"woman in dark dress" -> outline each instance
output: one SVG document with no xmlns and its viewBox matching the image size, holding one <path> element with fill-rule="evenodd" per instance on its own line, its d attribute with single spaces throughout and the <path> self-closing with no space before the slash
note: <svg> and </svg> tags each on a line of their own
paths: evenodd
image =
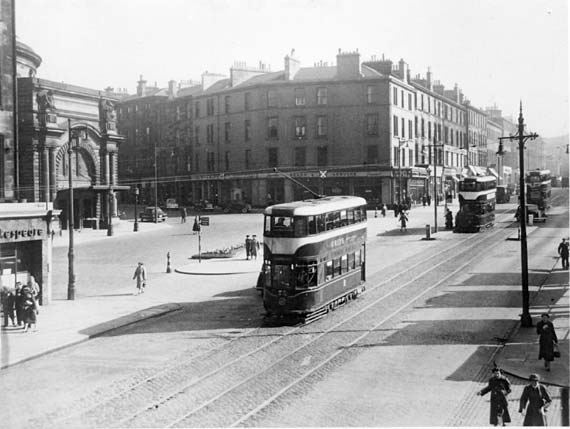
<svg viewBox="0 0 570 429">
<path fill-rule="evenodd" d="M 550 362 L 554 360 L 554 344 L 557 344 L 558 342 L 554 327 L 552 323 L 549 319 L 549 315 L 543 312 L 541 321 L 537 323 L 537 333 L 539 336 L 539 354 L 538 359 L 544 359 L 544 364 L 547 371 L 550 371 Z"/>
<path fill-rule="evenodd" d="M 524 389 L 520 399 L 519 413 L 523 413 L 526 406 L 526 413 L 523 426 L 545 426 L 547 425 L 545 413 L 551 402 L 551 399 L 544 385 L 539 383 L 539 376 L 535 374 L 531 374 L 529 378 L 532 384 L 528 384 Z"/>
<path fill-rule="evenodd" d="M 482 396 L 489 392 L 491 393 L 490 402 L 490 424 L 497 426 L 500 422 L 502 426 L 512 421 L 508 410 L 508 403 L 507 396 L 511 391 L 509 380 L 503 375 L 498 367 L 494 367 L 492 376 L 489 380 L 487 386 L 476 394 Z"/>
<path fill-rule="evenodd" d="M 31 329 L 33 324 L 34 331 L 37 321 L 36 316 L 38 312 L 38 308 L 36 300 L 33 293 L 31 289 L 25 286 L 22 290 L 22 308 L 24 327 L 24 332 L 27 332 L 30 327 Z"/>
</svg>

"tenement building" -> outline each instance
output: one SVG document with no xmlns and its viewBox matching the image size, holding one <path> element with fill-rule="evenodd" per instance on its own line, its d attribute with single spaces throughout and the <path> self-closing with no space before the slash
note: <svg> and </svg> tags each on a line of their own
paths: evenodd
<svg viewBox="0 0 570 429">
<path fill-rule="evenodd" d="M 434 176 L 439 194 L 453 192 L 464 168 L 469 164 L 487 167 L 487 146 L 486 113 L 472 106 L 457 86 L 448 90 L 428 72 L 425 78 L 417 75 L 413 79 L 406 63 L 402 59 L 396 63 L 384 58 L 361 62 L 359 52 L 339 52 L 334 66 L 321 62 L 311 67 L 303 67 L 293 52 L 284 57 L 283 70 L 273 71 L 262 63 L 253 68 L 236 62 L 227 76 L 205 72 L 199 84 L 178 85 L 170 81 L 168 88 L 148 87 L 141 77 L 136 95 L 119 102 L 119 131 L 127 137 L 122 149 L 121 179 L 128 183 L 138 183 L 146 200 L 152 201 L 156 183 L 159 205 L 167 198 L 175 198 L 184 204 L 206 200 L 219 204 L 237 200 L 258 206 L 309 197 L 306 187 L 325 195 L 348 194 L 363 196 L 372 204 L 395 204 L 403 200 L 420 200 L 422 195 L 432 193 Z M 306 186 L 300 186 L 284 177 L 284 173 Z"/>
</svg>

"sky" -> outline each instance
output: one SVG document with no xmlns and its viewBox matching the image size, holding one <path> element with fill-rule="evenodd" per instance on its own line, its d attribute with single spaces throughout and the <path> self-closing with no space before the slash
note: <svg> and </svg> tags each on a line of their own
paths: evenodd
<svg viewBox="0 0 570 429">
<path fill-rule="evenodd" d="M 456 83 L 473 105 L 482 108 L 497 105 L 504 115 L 517 118 L 521 100 L 525 122 L 531 130 L 544 138 L 568 134 L 569 61 L 568 14 L 567 0 L 125 0 L 16 0 L 16 31 L 20 40 L 33 48 L 44 59 L 36 76 L 95 89 L 124 88 L 134 94 L 140 74 L 152 85 L 167 87 L 169 80 L 198 80 L 205 71 L 227 75 L 235 61 L 245 61 L 248 66 L 257 66 L 261 60 L 274 71 L 283 70 L 283 58 L 293 49 L 302 66 L 310 67 L 321 60 L 335 65 L 337 51 L 359 51 L 362 62 L 382 55 L 396 62 L 402 57 L 410 67 L 412 75 L 425 74 L 429 66 L 434 78 L 451 90 Z"/>
</svg>

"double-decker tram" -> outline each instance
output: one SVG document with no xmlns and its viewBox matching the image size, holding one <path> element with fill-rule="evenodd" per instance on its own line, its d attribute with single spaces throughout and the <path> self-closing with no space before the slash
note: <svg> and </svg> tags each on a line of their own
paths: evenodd
<svg viewBox="0 0 570 429">
<path fill-rule="evenodd" d="M 274 205 L 266 208 L 264 214 L 264 257 L 262 281 L 264 306 L 268 317 L 277 316 L 292 318 L 297 321 L 307 322 L 325 314 L 330 310 L 356 297 L 364 290 L 366 250 L 366 200 L 360 197 L 346 196 L 333 196 Z"/>
<path fill-rule="evenodd" d="M 493 226 L 495 217 L 496 189 L 496 178 L 493 176 L 475 176 L 462 179 L 459 183 L 459 199 L 460 207 L 456 217 L 456 221 L 455 232 L 478 232 L 483 228 Z"/>
<path fill-rule="evenodd" d="M 546 211 L 549 206 L 549 202 L 551 195 L 551 172 L 548 170 L 542 170 L 538 169 L 529 171 L 525 175 L 526 198 L 527 210 L 528 213 L 532 213 L 535 218 L 545 219 Z"/>
</svg>

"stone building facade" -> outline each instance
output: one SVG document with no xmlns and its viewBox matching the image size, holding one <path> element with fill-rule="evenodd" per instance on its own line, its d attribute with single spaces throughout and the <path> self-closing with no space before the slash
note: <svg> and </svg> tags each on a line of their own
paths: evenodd
<svg viewBox="0 0 570 429">
<path fill-rule="evenodd" d="M 109 98 L 99 91 L 32 77 L 18 78 L 18 95 L 20 150 L 20 162 L 23 167 L 20 174 L 20 196 L 32 202 L 53 202 L 56 209 L 62 209 L 62 226 L 66 226 L 70 173 L 74 190 L 74 224 L 80 226 L 87 222 L 94 227 L 104 227 L 116 214 L 116 203 L 114 193 L 118 186 L 118 148 L 123 139 L 117 132 L 116 122 L 115 99 Z"/>
<path fill-rule="evenodd" d="M 349 194 L 362 196 L 374 204 L 394 204 L 403 198 L 420 199 L 421 195 L 432 192 L 434 171 L 438 193 L 454 189 L 462 171 L 468 164 L 487 167 L 487 114 L 469 103 L 457 86 L 448 90 L 428 72 L 425 79 L 417 75 L 413 80 L 404 60 L 395 63 L 384 58 L 361 62 L 359 52 L 338 52 L 335 66 L 322 63 L 303 68 L 292 52 L 284 58 L 283 68 L 276 72 L 261 64 L 253 69 L 237 62 L 230 70 L 229 76 L 204 73 L 199 84 L 178 88 L 171 81 L 167 89 L 146 87 L 142 77 L 137 95 L 122 100 L 119 105 L 119 129 L 126 137 L 121 175 L 129 183 L 139 183 L 151 201 L 155 180 L 158 184 L 159 205 L 168 197 L 176 198 L 184 204 L 206 200 L 219 204 L 237 200 L 257 206 L 307 197 L 310 193 L 273 169 L 278 168 L 318 193 L 330 195 Z"/>
</svg>

